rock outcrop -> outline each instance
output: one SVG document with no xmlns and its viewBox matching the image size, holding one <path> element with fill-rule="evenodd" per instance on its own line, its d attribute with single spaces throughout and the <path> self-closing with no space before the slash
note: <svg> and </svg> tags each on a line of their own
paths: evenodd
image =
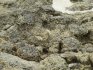
<svg viewBox="0 0 93 70">
<path fill-rule="evenodd" d="M 73 14 L 69 14 L 56 11 L 52 8 L 52 0 L 0 0 L 0 70 L 93 70 L 93 12 L 79 13 Z M 85 10 L 85 7 L 90 6 L 86 9 L 88 9 L 92 6 L 88 5 L 85 5 L 83 2 L 84 5 L 83 6 Z M 76 10 L 78 9 L 74 5 L 73 9 Z M 77 4 L 81 6 L 81 3 Z"/>
</svg>

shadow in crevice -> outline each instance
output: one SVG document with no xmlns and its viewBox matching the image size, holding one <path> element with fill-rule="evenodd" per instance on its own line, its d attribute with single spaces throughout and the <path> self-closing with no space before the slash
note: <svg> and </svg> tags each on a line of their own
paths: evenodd
<svg viewBox="0 0 93 70">
<path fill-rule="evenodd" d="M 63 46 L 63 43 L 61 42 L 59 42 L 58 51 L 58 53 L 62 53 L 61 52 Z"/>
<path fill-rule="evenodd" d="M 90 37 L 90 35 L 91 31 L 88 31 L 88 33 L 84 35 L 78 35 L 80 36 L 75 35 L 76 38 L 83 44 L 90 43 L 91 42 Z"/>
</svg>

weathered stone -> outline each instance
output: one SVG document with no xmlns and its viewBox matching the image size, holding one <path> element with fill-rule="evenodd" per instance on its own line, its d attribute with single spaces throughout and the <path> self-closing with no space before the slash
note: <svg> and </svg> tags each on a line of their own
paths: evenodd
<svg viewBox="0 0 93 70">
<path fill-rule="evenodd" d="M 69 63 L 69 68 L 72 70 L 82 70 L 83 69 L 88 70 L 92 70 L 92 69 L 91 65 L 83 65 L 79 63 L 71 63 L 70 65 Z"/>
<path fill-rule="evenodd" d="M 78 50 L 80 46 L 80 42 L 76 39 L 72 37 L 67 37 L 69 38 L 64 38 L 62 42 L 63 42 L 64 47 L 66 47 L 70 49 L 72 49 L 72 52 L 74 50 Z"/>
<path fill-rule="evenodd" d="M 70 9 L 72 11 L 81 11 L 88 10 L 92 9 L 93 5 L 93 4 L 84 2 L 80 2 L 76 3 L 69 8 L 67 9 Z"/>
<path fill-rule="evenodd" d="M 68 14 L 64 15 L 63 14 L 60 16 L 56 16 L 50 17 L 52 23 L 59 24 L 68 24 L 66 25 L 73 23 L 77 23 L 77 19 L 75 18 L 73 17 L 75 16 L 70 15 L 66 15 Z"/>
<path fill-rule="evenodd" d="M 67 63 L 74 63 L 78 62 L 77 58 L 73 52 L 66 52 L 68 53 L 64 53 L 60 55 L 62 58 L 66 59 Z"/>
<path fill-rule="evenodd" d="M 93 51 L 93 45 L 90 43 L 88 43 L 84 45 L 79 49 L 83 52 L 87 52 L 92 53 Z"/>
<path fill-rule="evenodd" d="M 63 13 L 58 11 L 55 11 L 52 7 L 52 0 L 0 0 L 0 52 L 0 70 L 92 70 L 93 64 L 93 60 L 92 56 L 93 48 L 93 12 L 80 13 L 72 14 Z M 93 6 L 92 4 L 88 4 L 86 3 L 82 0 L 71 0 L 74 4 L 71 10 L 87 10 L 92 8 Z M 91 0 L 91 1 L 89 0 L 91 2 L 93 1 Z"/>
<path fill-rule="evenodd" d="M 35 61 L 39 61 L 40 59 L 40 53 L 34 46 L 28 45 L 27 45 L 20 47 L 17 51 L 17 55 L 21 58 L 26 59 L 24 60 Z"/>
<path fill-rule="evenodd" d="M 70 27 L 69 28 L 71 32 L 75 35 L 84 35 L 88 33 L 88 29 L 86 27 L 77 25 L 78 24 L 72 24 L 68 26 Z"/>
<path fill-rule="evenodd" d="M 90 64 L 89 59 L 89 53 L 83 53 L 85 54 L 79 53 L 77 53 L 76 56 L 78 61 L 83 64 Z"/>
<path fill-rule="evenodd" d="M 54 10 L 51 5 L 45 5 L 40 8 L 47 12 L 50 12 L 48 11 L 53 12 L 54 12 Z"/>
<path fill-rule="evenodd" d="M 2 53 L 1 51 L 0 56 L 0 64 L 3 64 L 4 68 L 4 70 L 23 70 L 31 68 L 33 70 L 41 70 L 39 64 L 37 62 L 29 61 L 24 60 L 19 58 L 20 57 L 14 56 L 6 53 Z"/>
<path fill-rule="evenodd" d="M 49 41 L 49 38 L 50 30 L 37 26 L 32 29 L 34 30 L 31 30 L 31 34 L 30 38 L 29 36 L 27 40 L 31 43 L 34 44 L 39 45 L 43 45 L 49 47 L 47 45 Z"/>
<path fill-rule="evenodd" d="M 45 65 L 41 68 L 43 68 L 43 70 L 45 69 L 46 70 L 66 70 L 67 68 L 67 66 L 66 61 L 57 54 L 52 54 L 54 55 L 51 55 L 40 62 L 41 65 Z"/>
</svg>

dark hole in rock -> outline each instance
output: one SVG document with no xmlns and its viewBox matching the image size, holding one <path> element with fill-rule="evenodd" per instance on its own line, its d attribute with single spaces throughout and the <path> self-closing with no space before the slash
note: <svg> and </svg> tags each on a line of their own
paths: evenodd
<svg viewBox="0 0 93 70">
<path fill-rule="evenodd" d="M 58 11 L 54 12 L 50 14 L 54 16 L 58 16 L 62 15 L 62 13 Z"/>
<path fill-rule="evenodd" d="M 76 59 L 78 58 L 74 58 L 70 60 L 72 61 L 68 61 L 65 57 L 65 59 L 68 64 L 73 63 L 81 63 Z"/>
<path fill-rule="evenodd" d="M 81 22 L 81 23 L 85 23 L 88 22 L 88 19 L 86 19 Z"/>
<path fill-rule="evenodd" d="M 74 52 L 78 52 L 77 48 L 71 50 Z"/>
<path fill-rule="evenodd" d="M 18 48 L 14 47 L 11 49 L 16 52 L 18 50 L 16 49 Z"/>
<path fill-rule="evenodd" d="M 44 27 L 47 27 L 48 23 L 47 20 L 44 20 L 42 23 L 43 28 Z"/>
<path fill-rule="evenodd" d="M 28 68 L 23 68 L 23 70 L 33 70 L 33 68 L 31 67 L 26 67 Z"/>
<path fill-rule="evenodd" d="M 91 17 L 90 21 L 93 21 L 93 17 Z"/>
<path fill-rule="evenodd" d="M 34 44 L 35 47 L 36 45 L 36 47 L 40 45 L 36 44 Z"/>
<path fill-rule="evenodd" d="M 59 42 L 58 53 L 61 53 L 62 48 L 63 44 L 62 42 Z"/>
<path fill-rule="evenodd" d="M 43 53 L 47 54 L 48 53 L 48 49 L 47 48 L 43 48 Z"/>
<path fill-rule="evenodd" d="M 83 2 L 83 0 L 69 0 L 72 2 Z"/>
<path fill-rule="evenodd" d="M 72 62 L 74 63 L 78 63 L 80 62 L 76 59 L 73 59 Z"/>
<path fill-rule="evenodd" d="M 90 58 L 89 57 L 89 62 L 92 68 L 93 68 L 93 64 Z"/>
</svg>

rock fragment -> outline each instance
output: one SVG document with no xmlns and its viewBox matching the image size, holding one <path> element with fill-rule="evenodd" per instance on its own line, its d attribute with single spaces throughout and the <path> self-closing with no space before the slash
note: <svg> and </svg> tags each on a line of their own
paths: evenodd
<svg viewBox="0 0 93 70">
<path fill-rule="evenodd" d="M 58 55 L 56 54 L 52 54 L 54 55 L 51 55 L 40 62 L 41 65 L 44 65 L 42 68 L 46 70 L 62 70 L 67 69 L 67 64 L 65 60 Z"/>
<path fill-rule="evenodd" d="M 63 42 L 64 47 L 66 47 L 70 49 L 72 49 L 72 51 L 77 50 L 78 50 L 80 46 L 80 42 L 76 39 L 72 37 L 67 37 L 69 38 L 65 38 L 64 37 Z"/>
</svg>

